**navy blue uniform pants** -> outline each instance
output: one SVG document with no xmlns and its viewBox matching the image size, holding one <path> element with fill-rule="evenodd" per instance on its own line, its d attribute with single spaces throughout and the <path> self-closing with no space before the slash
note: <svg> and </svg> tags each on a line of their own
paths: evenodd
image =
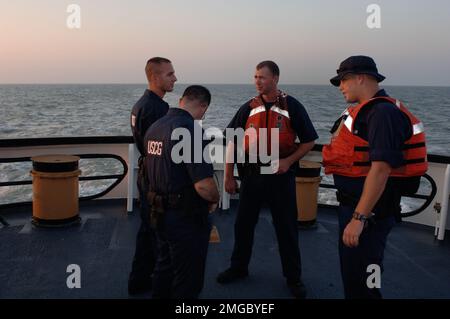
<svg viewBox="0 0 450 319">
<path fill-rule="evenodd" d="M 258 175 L 246 176 L 242 179 L 240 191 L 239 204 L 235 226 L 235 237 L 234 248 L 231 260 L 231 268 L 238 270 L 247 270 L 251 256 L 254 237 L 254 232 L 258 219 L 261 207 L 264 201 L 268 204 L 271 212 L 278 242 L 283 274 L 289 282 L 297 282 L 301 276 L 301 260 L 298 241 L 297 214 L 295 178 L 293 171 L 288 171 L 287 173 L 278 175 Z"/>
<path fill-rule="evenodd" d="M 350 248 L 344 245 L 342 239 L 343 233 L 345 228 L 352 218 L 355 207 L 339 205 L 339 250 L 341 273 L 344 287 L 345 299 L 381 299 L 382 296 L 379 288 L 369 288 L 367 284 L 367 279 L 374 272 L 367 269 L 369 265 L 378 265 L 383 272 L 383 265 L 384 251 L 386 244 L 388 235 L 395 223 L 395 218 L 392 216 L 378 220 L 364 229 L 359 238 L 359 245 L 354 248 Z"/>
<path fill-rule="evenodd" d="M 202 290 L 204 282 L 204 276 L 207 252 L 211 227 L 208 213 L 187 216 L 183 211 L 177 210 L 168 210 L 162 220 L 159 224 L 156 232 L 157 236 L 159 253 L 153 277 L 153 298 L 158 299 L 162 298 L 166 299 L 170 298 L 177 299 L 196 299 Z"/>
<path fill-rule="evenodd" d="M 135 253 L 132 264 L 132 269 L 130 275 L 130 280 L 140 280 L 149 278 L 152 274 L 156 262 L 157 252 L 156 232 L 152 228 L 150 222 L 149 205 L 147 199 L 148 186 L 145 182 L 141 170 L 138 176 L 138 187 L 140 199 L 140 210 L 141 224 L 137 234 Z"/>
</svg>

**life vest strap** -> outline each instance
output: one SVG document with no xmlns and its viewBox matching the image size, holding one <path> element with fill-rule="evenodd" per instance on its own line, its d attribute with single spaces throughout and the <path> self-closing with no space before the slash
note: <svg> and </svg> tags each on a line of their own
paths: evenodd
<svg viewBox="0 0 450 319">
<path fill-rule="evenodd" d="M 425 158 L 416 158 L 418 159 L 413 159 L 407 160 L 403 162 L 403 165 L 409 165 L 414 164 L 421 163 L 425 162 Z M 367 162 L 353 162 L 353 166 L 363 167 L 367 166 L 371 166 L 371 162 L 369 161 L 365 161 Z"/>
<path fill-rule="evenodd" d="M 420 142 L 422 143 L 409 144 L 405 144 L 402 146 L 402 150 L 406 150 L 418 148 L 424 147 L 426 146 L 425 142 Z M 369 147 L 367 146 L 355 146 L 354 149 L 355 152 L 367 152 L 369 151 Z"/>
</svg>

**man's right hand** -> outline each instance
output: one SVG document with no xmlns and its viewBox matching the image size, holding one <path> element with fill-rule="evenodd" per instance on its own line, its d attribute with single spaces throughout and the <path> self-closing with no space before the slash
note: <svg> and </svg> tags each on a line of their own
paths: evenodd
<svg viewBox="0 0 450 319">
<path fill-rule="evenodd" d="M 208 206 L 208 211 L 210 214 L 216 211 L 218 206 L 218 203 L 209 203 Z"/>
<path fill-rule="evenodd" d="M 236 179 L 232 176 L 227 177 L 226 175 L 225 180 L 225 189 L 227 193 L 231 194 L 235 194 L 237 190 L 238 186 Z"/>
</svg>

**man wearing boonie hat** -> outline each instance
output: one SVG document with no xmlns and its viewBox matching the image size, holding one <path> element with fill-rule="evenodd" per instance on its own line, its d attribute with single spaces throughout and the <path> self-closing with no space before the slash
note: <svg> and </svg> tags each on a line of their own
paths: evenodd
<svg viewBox="0 0 450 319">
<path fill-rule="evenodd" d="M 339 204 L 339 254 L 345 297 L 349 299 L 359 298 L 372 299 L 382 298 L 380 290 L 382 283 L 379 275 L 383 269 L 383 257 L 388 235 L 395 223 L 401 219 L 400 199 L 402 195 L 416 192 L 420 182 L 420 177 L 427 171 L 427 161 L 424 130 L 423 125 L 399 100 L 389 97 L 384 89 L 380 89 L 379 84 L 386 78 L 379 73 L 374 60 L 367 56 L 352 56 L 341 62 L 336 76 L 330 79 L 331 84 L 339 88 L 347 102 L 354 105 L 347 108 L 336 122 L 331 131 L 332 135 L 331 142 L 323 148 L 323 162 L 326 174 L 333 174 Z"/>
</svg>

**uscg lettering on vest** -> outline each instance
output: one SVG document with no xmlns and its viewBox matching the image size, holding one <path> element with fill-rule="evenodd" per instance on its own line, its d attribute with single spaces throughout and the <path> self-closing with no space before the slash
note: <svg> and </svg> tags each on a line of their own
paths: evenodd
<svg viewBox="0 0 450 319">
<path fill-rule="evenodd" d="M 148 141 L 148 145 L 147 150 L 148 150 L 148 154 L 152 155 L 161 156 L 162 152 L 163 144 L 163 142 L 159 141 Z"/>
</svg>

